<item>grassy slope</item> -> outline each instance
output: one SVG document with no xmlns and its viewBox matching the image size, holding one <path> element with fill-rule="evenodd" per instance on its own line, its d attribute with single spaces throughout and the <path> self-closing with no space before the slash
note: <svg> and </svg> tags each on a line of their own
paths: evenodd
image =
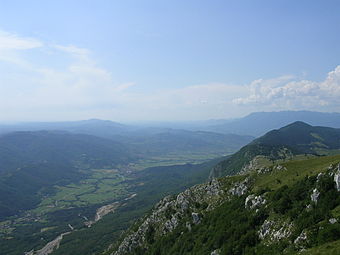
<svg viewBox="0 0 340 255">
<path fill-rule="evenodd" d="M 316 247 L 311 248 L 304 251 L 298 254 L 305 255 L 338 255 L 340 250 L 340 240 L 338 240 L 336 241 L 327 243 L 323 245 Z"/>
<path fill-rule="evenodd" d="M 285 185 L 291 185 L 297 181 L 301 180 L 307 176 L 315 175 L 320 172 L 324 172 L 330 164 L 334 164 L 340 161 L 340 155 L 333 156 L 317 157 L 316 158 L 300 160 L 293 160 L 282 164 L 280 164 L 288 169 L 285 171 L 276 171 L 266 175 L 264 179 L 261 175 L 256 179 L 254 191 L 256 191 L 267 187 L 271 189 L 276 189 Z"/>
<path fill-rule="evenodd" d="M 282 254 L 283 250 L 290 254 L 297 254 L 296 250 L 290 245 L 301 232 L 306 229 L 311 232 L 312 243 L 309 245 L 317 247 L 310 248 L 306 254 L 337 254 L 336 251 L 339 247 L 339 241 L 333 242 L 340 234 L 339 222 L 332 226 L 328 222 L 329 217 L 340 217 L 340 201 L 337 196 L 332 177 L 326 174 L 318 185 L 315 176 L 321 172 L 325 172 L 330 165 L 338 164 L 340 160 L 340 155 L 335 156 L 320 157 L 304 160 L 295 160 L 282 164 L 287 170 L 273 170 L 269 173 L 261 174 L 252 173 L 242 176 L 225 177 L 221 179 L 226 191 L 230 189 L 230 184 L 236 181 L 240 181 L 250 175 L 253 180 L 251 193 L 266 193 L 267 205 L 255 214 L 255 210 L 248 210 L 244 208 L 244 202 L 246 195 L 239 197 L 235 197 L 227 201 L 220 206 L 204 215 L 200 224 L 192 226 L 191 232 L 186 227 L 184 222 L 191 221 L 191 214 L 189 213 L 172 233 L 159 237 L 151 236 L 148 250 L 137 249 L 130 254 L 146 254 L 150 255 L 163 254 L 193 254 L 197 255 L 209 254 L 213 249 L 222 248 L 222 254 Z M 284 240 L 275 244 L 267 245 L 257 237 L 257 232 L 266 218 L 277 221 L 294 221 L 294 230 L 289 240 Z M 310 200 L 311 191 L 317 184 L 321 194 L 318 204 L 310 211 L 305 209 Z M 198 212 L 200 207 L 197 207 Z"/>
</svg>

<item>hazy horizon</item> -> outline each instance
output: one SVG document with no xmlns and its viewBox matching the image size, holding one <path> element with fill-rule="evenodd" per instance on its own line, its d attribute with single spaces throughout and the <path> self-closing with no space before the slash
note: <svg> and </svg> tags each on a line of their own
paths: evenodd
<svg viewBox="0 0 340 255">
<path fill-rule="evenodd" d="M 251 1 L 178 1 L 164 2 L 147 0 L 141 1 L 48 1 L 0 1 L 0 111 L 0 122 L 66 121 L 91 119 L 95 118 L 125 123 L 155 121 L 202 121 L 212 119 L 240 118 L 253 112 L 268 111 L 303 110 L 326 112 L 340 112 L 340 36 L 337 32 L 340 22 L 338 12 L 340 5 L 338 1 Z"/>
</svg>

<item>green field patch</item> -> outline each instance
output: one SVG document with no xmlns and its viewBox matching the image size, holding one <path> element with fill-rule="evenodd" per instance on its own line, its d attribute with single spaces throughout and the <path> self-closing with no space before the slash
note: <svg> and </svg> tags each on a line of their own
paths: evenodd
<svg viewBox="0 0 340 255">
<path fill-rule="evenodd" d="M 127 186 L 121 184 L 125 180 L 124 176 L 120 175 L 116 169 L 95 169 L 91 171 L 92 174 L 86 179 L 84 179 L 78 183 L 72 183 L 65 186 L 55 186 L 56 191 L 53 195 L 44 198 L 36 209 L 32 210 L 33 213 L 41 214 L 67 208 L 75 207 L 79 207 L 111 201 L 122 197 L 127 194 Z"/>
<path fill-rule="evenodd" d="M 83 195 L 79 197 L 80 200 L 89 204 L 94 204 L 101 203 L 103 202 L 122 198 L 128 194 L 128 192 L 126 191 L 124 186 L 118 185 L 118 186 L 114 191 L 113 189 L 107 192 L 99 192 Z"/>
</svg>

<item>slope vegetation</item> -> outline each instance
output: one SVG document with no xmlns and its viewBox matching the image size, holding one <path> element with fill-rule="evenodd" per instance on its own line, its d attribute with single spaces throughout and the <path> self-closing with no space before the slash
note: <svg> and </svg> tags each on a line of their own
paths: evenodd
<svg viewBox="0 0 340 255">
<path fill-rule="evenodd" d="M 128 254 L 221 254 L 301 254 L 316 254 L 321 251 L 325 254 L 332 254 L 339 249 L 340 231 L 340 156 L 329 156 L 305 160 L 291 161 L 279 165 L 275 164 L 267 167 L 265 171 L 250 170 L 247 174 L 214 179 L 208 183 L 195 186 L 175 196 L 166 197 L 157 204 L 149 214 L 139 220 L 107 254 L 119 255 Z"/>
<path fill-rule="evenodd" d="M 211 173 L 211 177 L 217 177 L 239 173 L 241 171 L 245 171 L 249 168 L 254 167 L 261 167 L 271 161 L 280 160 L 285 160 L 297 155 L 305 154 L 314 155 L 320 155 L 327 154 L 335 150 L 340 149 L 340 129 L 337 129 L 325 127 L 315 127 L 302 122 L 295 122 L 280 129 L 271 131 L 242 148 L 236 153 L 226 159 L 216 166 Z"/>
<path fill-rule="evenodd" d="M 39 131 L 41 132 L 17 132 L 8 134 L 0 137 L 0 215 L 0 219 L 19 213 L 22 210 L 30 209 L 37 205 L 43 196 L 52 193 L 54 185 L 64 185 L 72 182 L 76 182 L 83 178 L 85 173 L 80 171 L 92 168 L 113 167 L 135 159 L 134 155 L 132 154 L 120 144 L 109 140 L 87 135 L 80 135 L 56 132 Z"/>
</svg>

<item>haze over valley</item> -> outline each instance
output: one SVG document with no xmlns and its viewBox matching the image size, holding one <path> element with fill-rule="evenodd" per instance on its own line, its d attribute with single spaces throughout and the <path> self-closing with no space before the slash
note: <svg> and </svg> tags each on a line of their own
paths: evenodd
<svg viewBox="0 0 340 255">
<path fill-rule="evenodd" d="M 281 254 L 294 255 L 338 255 L 340 250 L 340 40 L 340 3 L 334 0 L 316 1 L 189 0 L 158 1 L 154 0 L 42 1 L 0 1 L 0 255 L 277 255 Z"/>
</svg>

